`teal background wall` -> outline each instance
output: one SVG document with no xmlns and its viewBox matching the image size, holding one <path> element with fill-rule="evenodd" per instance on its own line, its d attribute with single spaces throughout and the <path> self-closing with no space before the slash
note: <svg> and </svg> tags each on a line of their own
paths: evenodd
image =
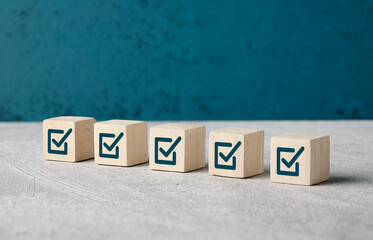
<svg viewBox="0 0 373 240">
<path fill-rule="evenodd" d="M 165 120 L 216 119 L 348 119 L 373 118 L 373 1 L 312 1 L 240 0 L 228 1 L 224 0 L 204 1 L 199 0 L 177 1 L 104 1 L 100 0 L 78 1 L 11 0 L 1 1 L 0 14 L 0 120 L 41 120 L 48 117 L 63 115 L 75 115 L 92 116 L 98 119 L 122 118 L 128 119 Z"/>
</svg>

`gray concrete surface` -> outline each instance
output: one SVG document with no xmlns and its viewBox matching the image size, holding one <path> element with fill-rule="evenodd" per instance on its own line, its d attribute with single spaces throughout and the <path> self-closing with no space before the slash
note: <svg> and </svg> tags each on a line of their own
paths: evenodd
<svg viewBox="0 0 373 240">
<path fill-rule="evenodd" d="M 41 123 L 0 123 L 0 239 L 119 239 L 139 238 L 144 239 L 319 239 L 371 239 L 373 235 L 373 152 L 373 121 L 249 121 L 245 122 L 197 122 L 207 125 L 207 132 L 226 126 L 256 128 L 265 130 L 265 174 L 246 179 L 235 179 L 212 176 L 208 173 L 207 168 L 189 173 L 177 173 L 154 171 L 149 170 L 147 164 L 127 168 L 123 167 L 97 166 L 93 160 L 76 163 L 45 161 L 42 156 L 42 136 Z M 331 134 L 331 178 L 328 182 L 310 187 L 271 183 L 269 177 L 269 140 L 271 136 L 292 131 L 298 131 Z M 157 124 L 151 121 L 150 126 Z"/>
</svg>

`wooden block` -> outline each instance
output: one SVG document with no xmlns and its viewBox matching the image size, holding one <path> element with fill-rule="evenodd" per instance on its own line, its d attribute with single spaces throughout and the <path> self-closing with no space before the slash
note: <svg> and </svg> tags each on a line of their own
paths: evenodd
<svg viewBox="0 0 373 240">
<path fill-rule="evenodd" d="M 287 133 L 287 134 L 276 136 L 271 138 L 271 167 L 270 174 L 272 182 L 286 183 L 304 185 L 311 185 L 326 181 L 329 179 L 330 158 L 330 140 L 329 136 L 325 135 L 301 133 Z"/>
<path fill-rule="evenodd" d="M 98 164 L 120 166 L 131 166 L 143 163 L 148 161 L 148 150 L 147 127 L 147 123 L 143 121 L 115 120 L 108 120 L 110 121 L 99 122 L 94 125 L 95 153 L 95 162 Z"/>
<path fill-rule="evenodd" d="M 264 130 L 258 130 L 242 128 L 223 128 L 210 133 L 209 144 L 209 172 L 214 175 L 239 178 L 244 178 L 263 173 L 264 138 Z"/>
<path fill-rule="evenodd" d="M 152 170 L 160 170 L 180 172 L 186 172 L 205 167 L 205 126 L 189 124 L 174 124 L 165 124 L 156 126 L 150 128 L 150 144 L 149 165 Z"/>
<path fill-rule="evenodd" d="M 93 158 L 94 152 L 93 127 L 95 122 L 95 118 L 87 117 L 62 116 L 62 117 L 51 118 L 43 121 L 43 149 L 44 158 L 48 160 L 64 161 L 69 162 L 76 162 L 88 159 Z"/>
</svg>

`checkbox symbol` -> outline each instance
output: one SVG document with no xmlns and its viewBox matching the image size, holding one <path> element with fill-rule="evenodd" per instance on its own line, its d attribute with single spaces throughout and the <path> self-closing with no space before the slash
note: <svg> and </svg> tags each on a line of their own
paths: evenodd
<svg viewBox="0 0 373 240">
<path fill-rule="evenodd" d="M 119 142 L 122 138 L 124 135 L 124 134 L 122 131 L 116 138 L 116 135 L 112 133 L 100 133 L 99 136 L 99 156 L 103 158 L 107 158 L 118 159 L 119 157 L 119 146 L 117 146 Z M 104 142 L 104 138 L 114 139 L 114 140 L 110 145 L 106 142 Z M 105 151 L 108 153 L 104 153 L 104 149 L 106 149 Z M 115 151 L 113 151 L 114 149 L 115 147 Z"/>
<path fill-rule="evenodd" d="M 295 148 L 278 147 L 277 150 L 277 174 L 279 175 L 292 176 L 299 176 L 299 162 L 296 162 L 301 155 L 305 149 L 303 145 L 294 155 L 290 160 L 291 161 L 287 161 L 286 159 L 281 157 L 281 153 L 295 153 Z M 294 171 L 289 170 L 293 165 L 295 166 Z M 281 165 L 284 165 L 284 169 L 287 169 L 285 170 L 281 170 Z"/>
<path fill-rule="evenodd" d="M 176 165 L 176 159 L 177 155 L 175 149 L 182 139 L 180 135 L 174 142 L 173 142 L 172 138 L 158 137 L 155 138 L 155 163 L 159 164 L 172 165 Z M 160 147 L 159 148 L 159 143 L 172 143 L 170 147 L 166 150 L 164 148 Z M 171 154 L 172 152 L 172 159 L 170 160 L 159 159 L 162 158 L 168 158 Z M 161 154 L 157 153 L 160 152 Z"/>
<path fill-rule="evenodd" d="M 66 141 L 69 136 L 72 132 L 72 127 L 65 132 L 64 130 L 58 129 L 48 129 L 48 153 L 52 154 L 67 155 L 68 151 L 68 144 Z M 58 141 L 54 138 L 52 136 L 53 133 L 53 136 L 58 135 L 64 134 L 60 140 Z M 61 148 L 62 146 L 63 144 L 63 149 L 54 149 L 57 148 Z M 53 146 L 52 148 L 52 144 L 53 142 Z"/>
<path fill-rule="evenodd" d="M 215 142 L 215 168 L 221 169 L 234 170 L 236 169 L 236 156 L 233 156 L 242 144 L 239 140 L 235 145 L 229 152 L 226 156 L 220 150 L 220 148 L 224 148 L 229 147 L 230 149 L 233 145 L 234 144 L 227 142 Z M 219 157 L 224 161 L 219 161 Z"/>
</svg>

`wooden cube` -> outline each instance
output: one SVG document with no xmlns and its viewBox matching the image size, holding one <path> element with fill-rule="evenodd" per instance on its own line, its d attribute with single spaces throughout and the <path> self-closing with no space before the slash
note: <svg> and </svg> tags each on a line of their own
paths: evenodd
<svg viewBox="0 0 373 240">
<path fill-rule="evenodd" d="M 301 133 L 289 133 L 277 136 L 271 138 L 271 165 L 270 176 L 272 182 L 286 183 L 302 185 L 311 185 L 326 181 L 329 179 L 330 158 L 330 141 L 329 136 L 325 135 Z"/>
<path fill-rule="evenodd" d="M 64 161 L 69 162 L 76 162 L 88 159 L 93 158 L 94 154 L 94 149 L 93 130 L 95 119 L 90 117 L 61 116 L 63 117 L 58 117 L 47 119 L 43 121 L 43 149 L 44 158 L 48 160 Z"/>
<path fill-rule="evenodd" d="M 94 125 L 95 153 L 95 162 L 98 164 L 120 166 L 131 166 L 143 163 L 148 161 L 148 150 L 147 127 L 147 123 L 143 121 L 115 120 L 111 120 L 109 121 L 99 122 Z"/>
<path fill-rule="evenodd" d="M 152 170 L 160 170 L 180 172 L 186 172 L 205 167 L 205 126 L 189 124 L 175 124 L 172 123 L 155 126 L 150 128 L 150 144 L 149 165 Z"/>
<path fill-rule="evenodd" d="M 264 138 L 264 130 L 258 130 L 242 128 L 223 128 L 210 133 L 209 144 L 209 172 L 214 175 L 227 177 L 244 178 L 263 173 Z"/>
</svg>

